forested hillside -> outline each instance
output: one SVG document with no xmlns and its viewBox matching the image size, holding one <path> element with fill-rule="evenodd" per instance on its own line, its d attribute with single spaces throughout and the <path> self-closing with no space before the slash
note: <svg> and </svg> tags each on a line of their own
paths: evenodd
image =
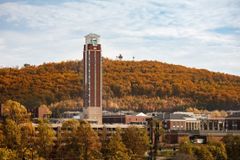
<svg viewBox="0 0 240 160">
<path fill-rule="evenodd" d="M 209 110 L 218 109 L 240 109 L 240 77 L 226 74 L 211 72 L 206 70 L 189 68 L 177 65 L 173 65 L 154 61 L 124 61 L 103 59 L 103 99 L 104 97 L 103 107 L 110 109 L 116 109 L 151 110 L 157 110 L 182 109 L 188 107 L 196 107 Z M 83 88 L 82 83 L 83 83 L 82 68 L 81 62 L 77 61 L 70 61 L 58 63 L 49 63 L 38 66 L 27 66 L 19 69 L 15 68 L 4 68 L 0 69 L 0 103 L 10 99 L 18 101 L 29 108 L 37 107 L 42 104 L 51 105 L 53 107 L 81 107 L 82 105 Z"/>
</svg>

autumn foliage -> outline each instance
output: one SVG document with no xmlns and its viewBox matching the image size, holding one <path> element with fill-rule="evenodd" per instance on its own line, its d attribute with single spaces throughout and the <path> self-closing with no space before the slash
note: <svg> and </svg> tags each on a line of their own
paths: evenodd
<svg viewBox="0 0 240 160">
<path fill-rule="evenodd" d="M 190 68 L 153 61 L 126 61 L 103 59 L 103 107 L 110 109 L 156 110 L 161 110 L 172 108 L 182 109 L 188 107 L 194 107 L 211 110 L 218 109 L 240 109 L 240 77 L 221 73 L 210 72 L 206 70 Z M 83 87 L 83 78 L 82 65 L 80 61 L 69 61 L 58 63 L 49 63 L 38 66 L 28 66 L 21 68 L 4 68 L 0 69 L 0 102 L 2 103 L 9 99 L 15 100 L 29 108 L 39 107 L 42 104 L 50 105 L 58 104 L 64 101 L 71 101 L 75 104 L 71 107 L 82 107 Z"/>
</svg>

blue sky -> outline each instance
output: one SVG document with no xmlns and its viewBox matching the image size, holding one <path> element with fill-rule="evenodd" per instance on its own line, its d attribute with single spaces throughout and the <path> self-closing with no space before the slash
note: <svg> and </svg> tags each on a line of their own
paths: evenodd
<svg viewBox="0 0 240 160">
<path fill-rule="evenodd" d="M 198 68 L 204 68 L 213 71 L 222 72 L 231 74 L 240 75 L 240 0 L 200 0 L 196 1 L 190 0 L 116 0 L 112 1 L 104 0 L 83 0 L 79 1 L 51 0 L 46 1 L 38 0 L 27 0 L 21 1 L 7 0 L 0 0 L 0 67 L 17 66 L 21 66 L 25 63 L 37 65 L 47 62 L 56 62 L 70 60 L 78 60 L 82 58 L 82 53 L 85 35 L 92 32 L 101 35 L 101 41 L 103 52 L 103 56 L 114 59 L 117 55 L 122 54 L 124 59 L 129 60 L 134 56 L 136 60 L 155 60 L 174 64 L 178 64 Z"/>
</svg>

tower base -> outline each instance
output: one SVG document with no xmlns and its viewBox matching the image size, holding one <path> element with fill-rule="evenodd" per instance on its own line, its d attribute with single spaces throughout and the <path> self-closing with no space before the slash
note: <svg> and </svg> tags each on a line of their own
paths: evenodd
<svg viewBox="0 0 240 160">
<path fill-rule="evenodd" d="M 100 107 L 94 107 L 88 106 L 90 107 L 84 107 L 83 110 L 83 118 L 90 123 L 102 124 L 102 108 Z"/>
</svg>

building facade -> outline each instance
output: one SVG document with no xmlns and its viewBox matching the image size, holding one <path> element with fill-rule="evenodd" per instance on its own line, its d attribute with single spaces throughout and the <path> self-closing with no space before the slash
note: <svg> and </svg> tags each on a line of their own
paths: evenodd
<svg viewBox="0 0 240 160">
<path fill-rule="evenodd" d="M 39 107 L 38 108 L 38 118 L 44 119 L 45 118 L 50 118 L 52 113 L 48 107 L 44 105 L 43 105 Z"/>
<path fill-rule="evenodd" d="M 199 120 L 192 114 L 185 112 L 173 112 L 175 113 L 170 113 L 168 117 L 164 120 L 165 122 L 166 129 L 171 130 L 177 130 L 192 131 L 199 130 L 200 128 L 200 120 Z"/>
<path fill-rule="evenodd" d="M 84 115 L 84 119 L 92 123 L 102 124 L 102 71 L 101 50 L 101 45 L 99 40 L 100 36 L 92 33 L 85 36 L 85 43 L 83 53 L 84 85 L 84 107 L 83 111 Z"/>
<path fill-rule="evenodd" d="M 147 123 L 147 119 L 150 118 L 145 116 L 129 115 L 104 115 L 103 118 L 103 123 L 106 124 L 125 124 L 146 125 Z"/>
</svg>

